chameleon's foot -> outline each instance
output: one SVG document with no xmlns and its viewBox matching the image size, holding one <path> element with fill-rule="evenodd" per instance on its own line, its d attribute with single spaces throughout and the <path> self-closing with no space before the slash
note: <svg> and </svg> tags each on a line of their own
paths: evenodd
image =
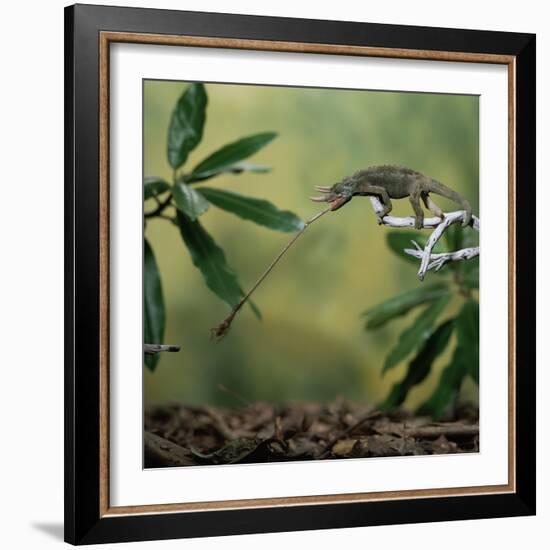
<svg viewBox="0 0 550 550">
<path fill-rule="evenodd" d="M 383 225 L 383 217 L 381 216 L 377 216 L 377 221 L 378 225 Z"/>
<path fill-rule="evenodd" d="M 462 227 L 466 227 L 470 225 L 471 221 L 472 215 L 471 213 L 465 212 L 465 214 L 464 219 L 462 223 Z"/>
<path fill-rule="evenodd" d="M 416 230 L 422 229 L 424 225 L 424 221 L 423 218 L 420 218 L 416 217 L 415 220 L 414 226 Z"/>
</svg>

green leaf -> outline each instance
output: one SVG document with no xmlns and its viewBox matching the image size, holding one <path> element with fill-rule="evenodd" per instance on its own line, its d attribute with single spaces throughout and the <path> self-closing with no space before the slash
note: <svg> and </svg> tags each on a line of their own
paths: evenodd
<svg viewBox="0 0 550 550">
<path fill-rule="evenodd" d="M 209 172 L 194 173 L 184 176 L 184 181 L 187 183 L 193 183 L 207 180 L 219 175 L 226 173 L 235 174 L 239 174 L 245 171 L 256 173 L 266 173 L 271 171 L 270 167 L 243 162 L 239 162 L 220 170 L 213 170 Z"/>
<path fill-rule="evenodd" d="M 464 264 L 464 284 L 467 288 L 472 289 L 479 289 L 479 256 L 470 260 L 463 262 Z"/>
<path fill-rule="evenodd" d="M 189 217 L 193 221 L 208 210 L 209 204 L 207 200 L 198 192 L 184 183 L 179 182 L 174 185 L 172 193 L 178 209 Z"/>
<path fill-rule="evenodd" d="M 417 415 L 427 415 L 432 416 L 435 420 L 439 420 L 447 408 L 457 396 L 461 386 L 465 374 L 462 368 L 462 364 L 457 355 L 456 348 L 451 362 L 442 372 L 436 389 L 427 401 L 418 408 Z"/>
<path fill-rule="evenodd" d="M 166 315 L 160 276 L 153 250 L 146 239 L 144 242 L 144 343 L 149 344 L 162 344 L 164 339 L 165 321 Z M 145 364 L 153 372 L 159 360 L 160 354 L 153 355 L 145 355 Z"/>
<path fill-rule="evenodd" d="M 177 220 L 183 240 L 189 251 L 194 264 L 200 271 L 209 289 L 220 298 L 232 307 L 238 303 L 242 295 L 241 288 L 235 274 L 227 265 L 224 252 L 215 242 L 198 221 L 193 221 L 177 210 Z"/>
<path fill-rule="evenodd" d="M 446 409 L 454 400 L 458 394 L 463 380 L 468 373 L 477 381 L 479 380 L 479 306 L 475 300 L 467 300 L 454 322 L 457 332 L 457 345 L 453 354 L 450 364 L 442 371 L 439 382 L 435 390 L 428 400 L 418 409 L 418 414 L 430 414 L 435 420 L 440 419 Z"/>
<path fill-rule="evenodd" d="M 223 209 L 240 217 L 272 229 L 287 232 L 292 232 L 301 230 L 304 226 L 304 222 L 292 212 L 279 210 L 272 204 L 268 201 L 249 197 L 232 192 L 218 189 L 208 188 L 201 188 L 199 192 L 211 203 L 219 208 Z"/>
<path fill-rule="evenodd" d="M 455 224 L 450 225 L 444 233 L 447 246 L 448 251 L 456 251 L 463 248 L 464 234 L 465 229 L 459 224 L 455 223 Z"/>
<path fill-rule="evenodd" d="M 189 153 L 201 142 L 206 115 L 207 95 L 203 83 L 196 83 L 190 85 L 184 92 L 179 99 L 172 113 L 168 133 L 168 145 L 167 154 L 169 163 L 174 170 L 178 168 L 186 162 Z"/>
<path fill-rule="evenodd" d="M 456 224 L 462 231 L 462 247 L 470 247 L 479 245 L 479 233 L 470 227 L 466 228 L 462 228 L 461 224 Z"/>
<path fill-rule="evenodd" d="M 447 245 L 447 249 L 450 251 L 457 251 L 465 247 L 465 233 L 468 229 L 463 228 L 461 224 L 452 224 L 445 232 L 445 238 Z M 450 269 L 454 271 L 458 278 L 461 278 L 464 271 L 464 264 L 463 260 L 458 262 L 449 262 L 448 265 Z"/>
<path fill-rule="evenodd" d="M 159 177 L 153 176 L 146 176 L 144 179 L 144 201 L 158 195 L 162 194 L 170 189 L 170 185 L 166 181 Z"/>
<path fill-rule="evenodd" d="M 416 258 L 405 253 L 404 249 L 414 248 L 412 241 L 416 241 L 423 249 L 425 247 L 428 237 L 417 231 L 400 230 L 390 232 L 386 234 L 387 243 L 391 250 L 401 259 L 418 266 L 419 260 Z M 444 252 L 445 249 L 439 241 L 434 248 L 432 252 Z"/>
<path fill-rule="evenodd" d="M 254 154 L 273 140 L 278 135 L 273 132 L 265 132 L 243 138 L 227 145 L 216 151 L 201 162 L 194 168 L 190 177 L 196 180 L 203 179 L 224 172 L 230 171 L 234 168 L 236 164 Z"/>
<path fill-rule="evenodd" d="M 395 409 L 404 402 L 411 388 L 425 380 L 431 370 L 432 365 L 435 360 L 445 349 L 448 343 L 454 328 L 453 319 L 446 321 L 436 328 L 414 358 L 409 364 L 407 372 L 404 378 L 393 386 L 387 398 L 380 406 L 381 409 L 386 411 Z"/>
<path fill-rule="evenodd" d="M 419 306 L 425 303 L 433 301 L 449 294 L 449 289 L 445 283 L 439 283 L 430 285 L 422 286 L 398 295 L 367 310 L 364 314 L 367 320 L 366 329 L 371 330 L 381 327 L 389 321 L 399 316 L 406 314 L 414 308 Z"/>
<path fill-rule="evenodd" d="M 461 355 L 461 359 L 464 363 L 464 371 L 472 377 L 475 382 L 479 384 L 479 305 L 477 301 L 473 299 L 469 299 L 464 305 L 456 320 L 457 330 L 457 348 Z"/>
<path fill-rule="evenodd" d="M 447 295 L 440 298 L 425 308 L 422 312 L 414 321 L 412 325 L 401 333 L 397 344 L 392 350 L 386 359 L 383 369 L 383 373 L 394 367 L 415 350 L 421 347 L 433 333 L 433 325 L 438 317 L 449 302 L 450 296 Z"/>
</svg>

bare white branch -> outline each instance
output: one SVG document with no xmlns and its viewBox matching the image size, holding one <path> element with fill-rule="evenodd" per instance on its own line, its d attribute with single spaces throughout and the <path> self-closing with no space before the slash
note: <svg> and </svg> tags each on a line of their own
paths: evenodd
<svg viewBox="0 0 550 550">
<path fill-rule="evenodd" d="M 415 249 L 405 249 L 404 252 L 421 260 L 418 272 L 418 278 L 422 281 L 429 270 L 438 271 L 446 262 L 469 260 L 479 255 L 479 247 L 471 247 L 452 252 L 432 254 L 433 248 L 448 227 L 453 224 L 463 222 L 466 211 L 461 210 L 445 213 L 443 219 L 436 217 L 424 219 L 423 229 L 433 229 L 424 249 L 413 241 Z M 404 217 L 384 216 L 379 223 L 383 225 L 399 228 L 414 227 L 415 223 L 415 217 Z M 382 203 L 377 197 L 370 196 L 370 200 L 374 210 L 379 218 L 384 210 Z M 473 229 L 479 232 L 480 221 L 476 216 L 472 216 L 470 224 Z"/>
<path fill-rule="evenodd" d="M 179 352 L 181 348 L 177 345 L 173 345 L 151 344 L 144 344 L 144 353 L 147 355 L 154 355 L 161 352 Z"/>
<path fill-rule="evenodd" d="M 430 262 L 426 270 L 427 271 L 431 270 L 438 271 L 449 261 L 456 261 L 469 260 L 479 256 L 479 247 L 472 247 L 459 250 L 455 252 L 430 254 Z M 422 259 L 424 255 L 424 250 L 417 243 L 413 243 L 419 248 L 413 249 L 404 249 L 404 252 L 416 258 Z"/>
</svg>

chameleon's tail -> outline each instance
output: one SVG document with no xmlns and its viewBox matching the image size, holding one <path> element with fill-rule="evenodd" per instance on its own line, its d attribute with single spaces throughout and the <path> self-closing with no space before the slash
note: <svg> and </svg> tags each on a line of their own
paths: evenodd
<svg viewBox="0 0 550 550">
<path fill-rule="evenodd" d="M 456 192 L 435 179 L 430 179 L 428 183 L 429 192 L 430 191 L 449 199 L 458 204 L 461 205 L 465 212 L 465 216 L 463 226 L 469 225 L 472 215 L 472 209 L 470 203 Z"/>
</svg>

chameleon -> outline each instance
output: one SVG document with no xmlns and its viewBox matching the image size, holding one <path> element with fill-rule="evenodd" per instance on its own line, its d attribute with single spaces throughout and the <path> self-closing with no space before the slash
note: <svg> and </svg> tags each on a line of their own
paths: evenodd
<svg viewBox="0 0 550 550">
<path fill-rule="evenodd" d="M 342 207 L 355 196 L 376 196 L 383 202 L 383 210 L 377 214 L 379 225 L 382 220 L 392 209 L 391 199 L 399 199 L 408 197 L 414 211 L 415 222 L 414 227 L 418 229 L 422 228 L 424 223 L 424 212 L 420 204 L 420 198 L 426 207 L 436 216 L 443 219 L 444 214 L 440 207 L 430 198 L 431 192 L 449 199 L 462 206 L 465 212 L 463 226 L 470 225 L 472 214 L 472 209 L 468 201 L 451 189 L 438 181 L 409 168 L 393 165 L 380 165 L 366 168 L 344 178 L 330 187 L 316 186 L 316 189 L 325 196 L 314 197 L 310 199 L 317 202 L 329 202 L 333 211 Z"/>
</svg>

